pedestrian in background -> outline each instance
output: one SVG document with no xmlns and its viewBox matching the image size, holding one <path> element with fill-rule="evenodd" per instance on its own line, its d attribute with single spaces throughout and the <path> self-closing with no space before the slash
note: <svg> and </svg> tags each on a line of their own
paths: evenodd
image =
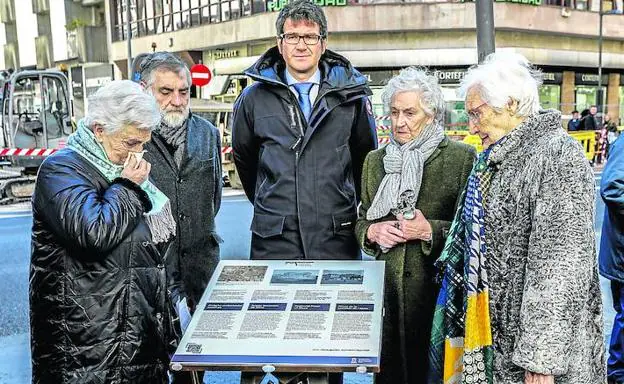
<svg viewBox="0 0 624 384">
<path fill-rule="evenodd" d="M 255 209 L 252 222 L 251 259 L 308 259 L 359 260 L 361 256 L 354 232 L 361 174 L 365 155 L 377 145 L 374 117 L 368 97 L 371 93 L 364 76 L 354 69 L 347 59 L 327 49 L 327 21 L 321 7 L 309 0 L 296 0 L 283 7 L 276 20 L 277 45 L 269 50 L 246 72 L 255 82 L 243 91 L 234 107 L 232 132 L 234 159 L 245 193 Z M 260 379 L 243 375 L 244 383 Z M 298 375 L 286 375 L 281 377 L 285 382 Z M 331 380 L 340 381 L 341 375 L 332 375 Z M 321 375 L 307 375 L 313 382 Z M 304 374 L 296 380 L 305 380 Z"/>
<path fill-rule="evenodd" d="M 460 94 L 465 96 L 471 133 L 481 136 L 484 148 L 469 178 L 466 193 L 453 223 L 445 249 L 437 263 L 443 271 L 443 280 L 432 331 L 432 383 L 578 384 L 604 383 L 606 379 L 602 327 L 602 306 L 595 251 L 594 218 L 594 177 L 579 143 L 567 134 L 561 125 L 561 114 L 555 110 L 541 110 L 538 91 L 542 76 L 520 54 L 496 53 L 487 57 L 483 64 L 470 68 L 460 86 Z"/>
<path fill-rule="evenodd" d="M 569 132 L 571 132 L 579 130 L 580 120 L 579 113 L 577 110 L 573 110 L 575 111 L 572 111 L 572 119 L 568 121 L 567 128 Z"/>
<path fill-rule="evenodd" d="M 105 85 L 89 98 L 89 109 L 85 118 L 79 122 L 77 131 L 68 138 L 67 147 L 47 158 L 41 165 L 32 199 L 33 214 L 32 249 L 30 276 L 30 316 L 33 383 L 168 383 L 167 371 L 169 347 L 173 338 L 164 260 L 156 247 L 175 234 L 175 224 L 167 197 L 149 181 L 150 164 L 140 157 L 144 147 L 161 118 L 157 102 L 138 85 L 130 81 L 114 81 Z"/>
<path fill-rule="evenodd" d="M 602 126 L 597 115 L 598 108 L 594 105 L 592 105 L 589 110 L 589 114 L 585 117 L 586 121 L 584 125 L 585 130 L 595 131 L 599 131 Z"/>
<path fill-rule="evenodd" d="M 177 235 L 166 250 L 167 271 L 171 285 L 172 298 L 178 312 L 181 327 L 184 332 L 219 261 L 219 245 L 222 241 L 216 232 L 215 219 L 220 207 L 222 190 L 220 137 L 218 129 L 209 122 L 190 111 L 190 96 L 191 76 L 187 65 L 173 54 L 166 52 L 157 52 L 145 56 L 138 67 L 139 80 L 146 90 L 156 98 L 161 110 L 162 120 L 146 147 L 145 159 L 152 164 L 152 177 L 155 183 L 171 199 L 173 213 L 177 223 Z M 191 381 L 189 372 L 175 372 L 174 383 L 185 383 Z M 200 380 L 204 374 L 198 372 Z"/>
<path fill-rule="evenodd" d="M 600 274 L 610 281 L 613 304 L 616 314 L 613 325 L 609 347 L 609 357 L 607 361 L 607 371 L 609 383 L 616 384 L 624 383 L 624 233 L 622 229 L 624 225 L 624 141 L 616 140 L 610 149 L 610 153 L 602 174 L 600 192 L 606 208 L 602 227 L 599 260 Z"/>
<path fill-rule="evenodd" d="M 474 148 L 460 142 L 449 140 L 444 133 L 445 101 L 436 77 L 423 70 L 411 67 L 403 70 L 388 82 L 382 96 L 386 110 L 391 118 L 391 141 L 387 146 L 369 153 L 365 160 L 362 181 L 362 201 L 356 226 L 356 234 L 363 251 L 386 262 L 381 372 L 376 375 L 375 382 L 379 384 L 410 383 L 427 383 L 428 356 L 431 326 L 438 286 L 435 282 L 434 261 L 440 256 L 459 198 L 472 167 L 476 154 Z"/>
<path fill-rule="evenodd" d="M 585 124 L 587 120 L 586 118 L 589 114 L 589 109 L 585 109 L 581 111 L 580 115 L 580 119 L 579 123 L 578 128 L 579 131 L 583 131 L 586 130 Z"/>
</svg>

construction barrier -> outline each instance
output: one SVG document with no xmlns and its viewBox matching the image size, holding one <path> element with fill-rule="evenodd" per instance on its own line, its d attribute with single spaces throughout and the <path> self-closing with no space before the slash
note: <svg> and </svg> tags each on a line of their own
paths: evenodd
<svg viewBox="0 0 624 384">
<path fill-rule="evenodd" d="M 461 141 L 469 145 L 474 147 L 477 151 L 477 152 L 481 152 L 483 150 L 481 138 L 477 135 L 471 135 L 468 131 L 458 130 L 445 130 L 445 134 L 452 139 L 457 141 Z"/>
<path fill-rule="evenodd" d="M 593 161 L 594 157 L 600 152 L 596 152 L 596 137 L 599 132 L 589 131 L 578 131 L 574 132 L 569 132 L 570 136 L 579 141 L 585 152 L 585 156 L 588 160 Z M 481 140 L 479 136 L 470 134 L 466 131 L 455 131 L 449 130 L 444 132 L 452 139 L 463 142 L 476 148 L 479 153 L 483 150 Z"/>
<path fill-rule="evenodd" d="M 0 156 L 48 156 L 52 154 L 58 150 L 56 148 L 52 149 L 44 148 L 0 148 Z"/>
<path fill-rule="evenodd" d="M 585 152 L 585 155 L 588 160 L 593 161 L 594 157 L 596 154 L 596 132 L 592 131 L 577 131 L 573 132 L 569 132 L 569 135 L 579 141 Z"/>
</svg>

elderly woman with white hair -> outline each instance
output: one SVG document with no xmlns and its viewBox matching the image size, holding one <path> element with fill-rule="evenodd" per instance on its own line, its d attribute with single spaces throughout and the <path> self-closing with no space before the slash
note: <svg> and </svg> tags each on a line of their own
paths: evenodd
<svg viewBox="0 0 624 384">
<path fill-rule="evenodd" d="M 428 349 L 435 299 L 438 291 L 433 264 L 440 254 L 455 211 L 456 204 L 472 167 L 475 157 L 474 149 L 462 143 L 449 140 L 444 134 L 443 126 L 445 107 L 443 95 L 435 76 L 416 68 L 406 68 L 388 82 L 383 94 L 384 105 L 390 114 L 392 135 L 390 144 L 368 154 L 365 160 L 362 181 L 361 204 L 356 225 L 356 234 L 363 250 L 379 259 L 386 261 L 385 304 L 381 365 L 381 371 L 375 383 L 426 383 Z"/>
<path fill-rule="evenodd" d="M 560 111 L 540 109 L 538 91 L 541 81 L 540 76 L 522 55 L 506 53 L 489 55 L 484 63 L 469 69 L 459 90 L 465 98 L 471 133 L 480 135 L 485 150 L 480 156 L 469 178 L 465 195 L 455 217 L 444 251 L 437 263 L 444 275 L 433 324 L 431 355 L 431 383 L 571 384 L 602 383 L 606 382 L 602 320 L 601 294 L 598 277 L 593 224 L 594 212 L 594 176 L 580 145 L 562 129 Z"/>
<path fill-rule="evenodd" d="M 160 110 L 154 98 L 146 94 L 139 85 L 130 81 L 114 81 L 101 88 L 89 98 L 89 111 L 68 140 L 66 147 L 45 160 L 40 168 L 32 201 L 33 221 L 30 278 L 30 309 L 32 364 L 32 383 L 167 383 L 168 344 L 173 337 L 164 264 L 157 247 L 175 232 L 175 223 L 171 214 L 168 200 L 148 179 L 150 165 L 141 158 L 143 146 L 151 138 L 151 131 L 161 122 Z"/>
</svg>

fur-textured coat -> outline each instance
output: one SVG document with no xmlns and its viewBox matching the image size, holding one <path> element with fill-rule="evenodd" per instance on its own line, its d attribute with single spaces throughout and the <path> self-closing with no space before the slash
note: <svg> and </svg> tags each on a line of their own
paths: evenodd
<svg viewBox="0 0 624 384">
<path fill-rule="evenodd" d="M 490 307 L 494 348 L 494 383 L 523 384 L 525 371 L 554 375 L 556 384 L 573 384 L 604 383 L 606 379 L 601 296 L 598 277 L 593 224 L 594 214 L 594 176 L 579 144 L 562 129 L 560 112 L 549 110 L 532 116 L 508 134 L 506 140 L 494 149 L 488 160 L 495 168 L 490 187 L 484 198 L 488 273 L 490 288 Z"/>
</svg>

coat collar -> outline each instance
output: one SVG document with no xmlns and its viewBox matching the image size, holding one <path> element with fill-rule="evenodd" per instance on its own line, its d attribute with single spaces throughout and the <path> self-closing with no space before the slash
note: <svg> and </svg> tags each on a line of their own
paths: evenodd
<svg viewBox="0 0 624 384">
<path fill-rule="evenodd" d="M 322 56 L 319 63 L 319 67 L 321 74 L 321 88 L 327 88 L 337 90 L 366 85 L 366 79 L 360 72 L 356 70 L 346 58 L 330 50 L 326 50 Z M 249 68 L 244 73 L 257 81 L 278 85 L 287 89 L 287 85 L 281 75 L 286 67 L 283 58 L 279 52 L 278 47 L 275 46 L 266 52 Z"/>
<path fill-rule="evenodd" d="M 196 136 L 196 132 L 197 126 L 193 122 L 195 115 L 191 112 L 190 112 L 186 122 L 187 128 L 186 139 L 184 145 L 185 147 L 182 162 L 178 168 L 174 158 L 169 151 L 162 138 L 158 133 L 153 133 L 152 141 L 165 159 L 170 167 L 175 171 L 178 172 L 181 170 L 188 161 L 190 157 L 188 152 L 191 150 L 191 146 L 189 140 Z"/>
<path fill-rule="evenodd" d="M 530 116 L 493 146 L 490 154 L 488 158 L 488 164 L 498 164 L 502 162 L 522 146 L 528 143 L 534 143 L 541 137 L 553 134 L 556 130 L 563 130 L 561 123 L 561 113 L 556 110 L 551 109 L 540 111 Z"/>
</svg>

